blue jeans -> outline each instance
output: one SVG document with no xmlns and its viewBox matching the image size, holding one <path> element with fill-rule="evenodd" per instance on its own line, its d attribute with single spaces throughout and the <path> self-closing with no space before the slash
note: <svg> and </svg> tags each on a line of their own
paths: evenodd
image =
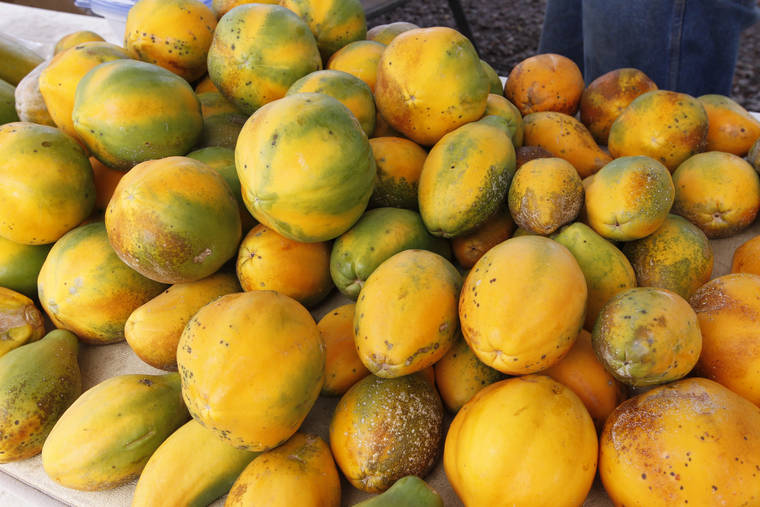
<svg viewBox="0 0 760 507">
<path fill-rule="evenodd" d="M 755 0 L 548 0 L 538 53 L 558 53 L 571 58 L 583 72 L 586 83 L 611 70 L 626 67 L 635 67 L 647 74 L 660 88 L 682 92 L 695 96 L 711 93 L 730 95 L 738 50 L 740 33 L 760 19 L 760 11 Z"/>
</svg>

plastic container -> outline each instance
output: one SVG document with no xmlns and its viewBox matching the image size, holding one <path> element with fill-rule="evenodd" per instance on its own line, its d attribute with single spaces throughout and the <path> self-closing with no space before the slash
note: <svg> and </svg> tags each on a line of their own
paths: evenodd
<svg viewBox="0 0 760 507">
<path fill-rule="evenodd" d="M 130 9 L 138 0 L 75 0 L 74 4 L 78 7 L 91 10 L 95 14 L 104 17 L 108 21 L 114 36 L 119 41 L 123 42 L 127 16 Z M 211 9 L 212 0 L 200 0 Z"/>
</svg>

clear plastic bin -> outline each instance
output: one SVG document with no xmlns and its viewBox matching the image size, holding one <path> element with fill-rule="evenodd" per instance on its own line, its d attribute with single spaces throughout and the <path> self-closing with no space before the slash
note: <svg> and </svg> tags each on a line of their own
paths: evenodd
<svg viewBox="0 0 760 507">
<path fill-rule="evenodd" d="M 91 10 L 95 14 L 104 17 L 108 21 L 114 36 L 118 41 L 123 41 L 127 16 L 130 9 L 138 0 L 75 0 L 74 4 L 78 7 Z M 200 0 L 211 9 L 212 0 Z"/>
</svg>

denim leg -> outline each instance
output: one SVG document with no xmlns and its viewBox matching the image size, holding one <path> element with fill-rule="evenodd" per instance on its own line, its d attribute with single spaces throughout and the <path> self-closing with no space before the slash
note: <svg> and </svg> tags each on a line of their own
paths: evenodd
<svg viewBox="0 0 760 507">
<path fill-rule="evenodd" d="M 737 55 L 740 32 L 758 20 L 758 11 L 754 0 L 583 0 L 584 76 L 588 83 L 602 74 L 621 67 L 635 67 L 647 74 L 660 88 L 684 92 L 696 96 L 708 93 L 729 94 Z"/>
<path fill-rule="evenodd" d="M 563 55 L 574 61 L 583 73 L 584 57 L 582 23 L 582 0 L 548 0 L 539 44 L 538 53 L 554 53 Z"/>
</svg>

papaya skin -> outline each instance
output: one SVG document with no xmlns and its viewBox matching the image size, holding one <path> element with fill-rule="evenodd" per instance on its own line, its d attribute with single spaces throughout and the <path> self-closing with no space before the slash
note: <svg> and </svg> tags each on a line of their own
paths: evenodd
<svg viewBox="0 0 760 507">
<path fill-rule="evenodd" d="M 557 157 L 562 158 L 571 163 L 579 173 L 580 177 L 584 178 L 596 172 L 613 159 L 597 145 L 590 133 L 583 124 L 571 116 L 558 112 L 536 112 L 523 117 L 524 132 L 524 145 L 529 146 L 538 146 L 545 149 Z"/>
<path fill-rule="evenodd" d="M 437 254 L 423 250 L 411 250 L 399 252 L 382 263 L 370 276 L 359 294 L 355 311 L 354 329 L 357 351 L 361 360 L 370 371 L 376 375 L 388 378 L 407 375 L 426 368 L 439 360 L 454 343 L 458 326 L 457 303 L 462 283 L 461 276 L 451 263 Z"/>
<path fill-rule="evenodd" d="M 443 507 L 443 501 L 439 494 L 423 480 L 416 476 L 410 475 L 397 480 L 390 488 L 383 493 L 370 499 L 355 505 L 355 507 Z"/>
<path fill-rule="evenodd" d="M 85 392 L 67 410 L 58 421 L 45 442 L 42 451 L 42 465 L 49 477 L 63 486 L 84 491 L 94 491 L 114 488 L 137 478 L 152 454 L 171 433 L 190 418 L 180 395 L 180 379 L 177 373 L 164 375 L 123 375 L 109 378 Z"/>
<path fill-rule="evenodd" d="M 687 375 L 698 361 L 702 345 L 702 338 L 696 314 L 685 299 L 666 289 L 647 287 L 638 287 L 619 293 L 606 304 L 596 322 L 592 336 L 592 343 L 597 356 L 611 374 L 621 382 L 634 387 L 661 384 L 679 379 Z"/>
<path fill-rule="evenodd" d="M 323 61 L 327 61 L 331 55 L 349 43 L 366 39 L 367 27 L 364 9 L 359 0 L 323 0 L 319 2 L 314 2 L 310 0 L 281 0 L 279 4 L 291 10 L 307 23 L 315 39 Z"/>
<path fill-rule="evenodd" d="M 622 250 L 631 262 L 635 272 L 638 285 L 664 288 L 673 291 L 685 299 L 690 298 L 696 290 L 711 278 L 713 263 L 713 252 L 708 239 L 700 229 L 678 215 L 668 215 L 663 225 L 650 235 L 641 239 L 625 243 Z"/>
<path fill-rule="evenodd" d="M 381 43 L 370 40 L 365 41 L 355 41 L 348 44 L 333 54 L 327 62 L 326 69 L 342 71 L 348 73 L 357 77 L 367 84 L 374 95 L 377 79 L 377 67 L 386 46 Z"/>
<path fill-rule="evenodd" d="M 418 25 L 407 22 L 400 21 L 375 26 L 367 31 L 367 40 L 378 42 L 385 45 L 389 44 L 396 36 L 408 30 L 420 28 Z"/>
<path fill-rule="evenodd" d="M 636 98 L 644 93 L 658 89 L 656 84 L 640 70 L 633 68 L 621 68 L 609 72 L 600 76 L 590 83 L 583 92 L 580 101 L 580 114 L 581 121 L 588 129 L 598 144 L 607 145 L 611 126 L 624 109 Z"/>
<path fill-rule="evenodd" d="M 21 293 L 30 298 L 37 297 L 37 279 L 39 272 L 52 245 L 23 245 L 0 237 L 0 286 Z"/>
<path fill-rule="evenodd" d="M 85 42 L 90 42 L 105 41 L 101 36 L 94 32 L 85 30 L 86 31 L 79 31 L 73 32 L 62 37 L 55 43 L 53 54 L 56 55 L 70 48 Z"/>
<path fill-rule="evenodd" d="M 7 288 L 0 286 L 0 357 L 26 343 L 36 341 L 42 338 L 45 333 L 45 328 L 41 313 L 37 308 L 32 300 L 24 295 Z"/>
<path fill-rule="evenodd" d="M 377 168 L 377 177 L 374 190 L 370 200 L 370 207 L 382 207 L 386 206 L 418 210 L 418 188 L 420 176 L 428 153 L 421 147 L 412 141 L 398 137 L 375 137 L 369 140 Z"/>
<path fill-rule="evenodd" d="M 343 394 L 355 383 L 370 374 L 357 354 L 355 343 L 353 326 L 355 310 L 355 304 L 351 303 L 334 309 L 327 313 L 317 324 L 326 348 L 325 357 L 325 380 L 321 392 L 324 396 L 339 396 Z"/>
<path fill-rule="evenodd" d="M 760 236 L 755 236 L 745 242 L 737 248 L 734 252 L 732 259 L 731 273 L 738 273 L 742 272 L 760 275 Z"/>
<path fill-rule="evenodd" d="M 672 172 L 685 160 L 697 153 L 704 151 L 708 129 L 708 117 L 700 101 L 686 94 L 663 90 L 655 90 L 643 94 L 632 101 L 611 126 L 608 141 L 608 149 L 614 158 L 643 155 L 653 158 L 662 163 Z"/>
<path fill-rule="evenodd" d="M 717 151 L 730 153 L 742 157 L 748 153 L 753 144 L 760 136 L 760 122 L 738 103 L 726 96 L 713 94 L 697 97 L 705 109 L 708 117 L 708 129 L 706 141 L 706 151 Z"/>
<path fill-rule="evenodd" d="M 608 239 L 616 241 L 626 241 L 643 238 L 657 230 L 665 220 L 675 198 L 675 187 L 670 174 L 665 166 L 650 157 L 638 156 L 619 158 L 611 162 L 594 175 L 585 190 L 585 208 L 588 224 L 598 233 Z"/>
<path fill-rule="evenodd" d="M 615 505 L 663 507 L 677 505 L 731 505 L 752 505 L 760 496 L 760 483 L 756 466 L 760 459 L 760 409 L 711 380 L 700 378 L 689 378 L 658 387 L 622 403 L 609 418 L 600 439 L 599 471 L 604 488 Z"/>
<path fill-rule="evenodd" d="M 490 115 L 496 115 L 506 119 L 508 126 L 509 134 L 513 144 L 516 149 L 522 146 L 524 141 L 524 129 L 522 116 L 516 106 L 503 96 L 493 93 L 489 93 L 484 117 Z"/>
<path fill-rule="evenodd" d="M 498 210 L 494 215 L 471 233 L 456 237 L 451 240 L 452 248 L 455 257 L 460 266 L 467 269 L 471 268 L 489 249 L 508 239 L 516 229 L 516 225 L 510 215 L 506 210 Z"/>
<path fill-rule="evenodd" d="M 755 170 L 743 159 L 735 155 L 719 152 L 708 152 L 695 155 L 682 163 L 673 174 L 673 180 L 675 187 L 675 199 L 672 212 L 682 216 L 699 227 L 710 239 L 728 237 L 746 228 L 753 223 L 760 209 L 760 178 Z"/>
<path fill-rule="evenodd" d="M 548 53 L 532 56 L 520 62 L 511 70 L 504 88 L 504 94 L 520 111 L 524 115 L 544 111 L 554 111 L 573 116 L 576 112 L 585 86 L 581 72 L 575 63 L 568 58 L 557 54 Z"/>
<path fill-rule="evenodd" d="M 0 433 L 0 462 L 4 463 L 28 458 L 40 453 L 44 442 L 58 419 L 82 392 L 81 376 L 77 360 L 78 344 L 76 336 L 66 330 L 54 330 L 40 340 L 9 352 L 0 358 Z"/>
<path fill-rule="evenodd" d="M 453 29 L 446 27 L 434 27 L 411 30 L 401 33 L 387 46 L 380 59 L 377 69 L 377 81 L 374 93 L 378 110 L 392 127 L 423 146 L 431 146 L 449 132 L 481 117 L 485 109 L 489 87 L 488 79 L 474 48 L 468 39 Z M 435 74 L 436 80 L 428 79 Z"/>
<path fill-rule="evenodd" d="M 280 447 L 260 454 L 244 469 L 231 488 L 224 507 L 240 507 L 252 505 L 267 505 L 273 507 L 286 507 L 296 505 L 307 507 L 339 507 L 341 503 L 341 487 L 339 475 L 328 445 L 319 436 L 303 433 L 297 433 Z"/>
</svg>

